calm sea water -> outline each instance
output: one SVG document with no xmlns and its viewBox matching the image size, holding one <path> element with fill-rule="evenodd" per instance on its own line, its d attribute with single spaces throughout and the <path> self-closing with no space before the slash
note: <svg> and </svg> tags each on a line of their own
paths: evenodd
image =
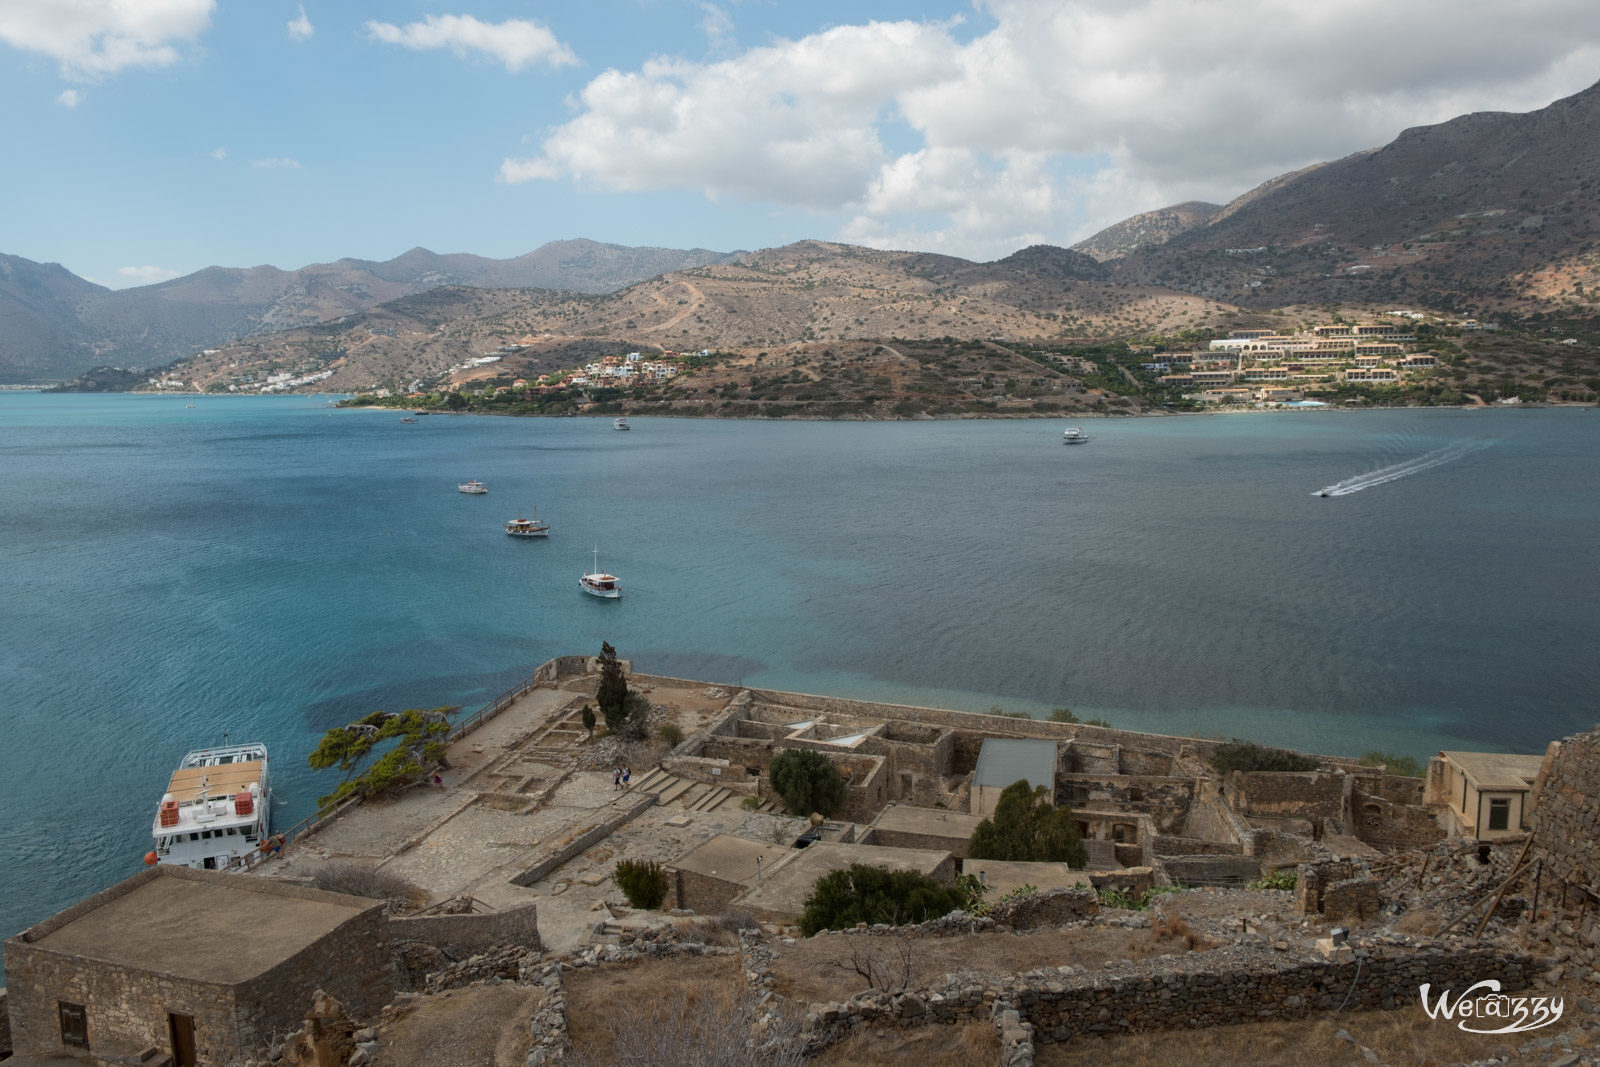
<svg viewBox="0 0 1600 1067">
<path fill-rule="evenodd" d="M 1300 413 L 1086 422 L 1092 442 L 1064 449 L 1059 421 L 784 423 L 637 419 L 625 434 L 604 421 L 427 416 L 408 426 L 393 412 L 333 411 L 320 399 L 0 395 L 0 937 L 138 869 L 161 787 L 184 751 L 229 738 L 266 740 L 273 754 L 280 826 L 299 820 L 332 785 L 304 767 L 320 732 L 378 708 L 481 703 L 550 657 L 613 645 L 642 671 L 970 710 L 1071 708 L 1133 729 L 1252 738 L 1332 754 L 1382 748 L 1423 758 L 1442 747 L 1530 751 L 1593 723 L 1600 682 L 1600 411 Z M 586 598 L 576 587 L 594 548 L 627 590 L 620 603 Z M 499 524 L 535 504 L 554 529 L 545 542 L 508 539 Z M 471 477 L 491 486 L 483 498 L 455 491 Z"/>
</svg>

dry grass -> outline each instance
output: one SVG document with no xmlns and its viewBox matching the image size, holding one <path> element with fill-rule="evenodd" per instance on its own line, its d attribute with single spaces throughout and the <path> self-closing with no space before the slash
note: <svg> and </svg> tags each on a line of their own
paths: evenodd
<svg viewBox="0 0 1600 1067">
<path fill-rule="evenodd" d="M 414 1000 L 411 1010 L 385 1024 L 379 1035 L 379 1049 L 373 1067 L 408 1067 L 425 1063 L 433 1067 L 523 1067 L 532 1040 L 527 1024 L 542 1000 L 539 988 L 506 983 L 448 991 Z"/>
<path fill-rule="evenodd" d="M 1065 1044 L 1036 1044 L 1036 1063 L 1043 1067 L 1141 1067 L 1153 1063 L 1182 1063 L 1187 1067 L 1232 1067 L 1248 1063 L 1368 1064 L 1361 1047 L 1371 1048 L 1382 1063 L 1399 1067 L 1440 1067 L 1509 1054 L 1526 1042 L 1559 1033 L 1584 1020 L 1576 1013 L 1575 998 L 1583 992 L 1576 984 L 1560 990 L 1538 989 L 1538 994 L 1564 996 L 1567 1010 L 1562 1020 L 1545 1029 L 1514 1035 L 1481 1035 L 1463 1032 L 1453 1022 L 1431 1019 L 1418 1003 L 1400 1010 L 1324 1015 L 1299 1021 L 1271 1021 L 1200 1030 L 1176 1030 L 1102 1038 L 1081 1038 Z M 1341 1029 L 1349 1033 L 1356 1041 L 1334 1038 Z M 1586 1046 L 1587 1037 L 1574 1042 L 1574 1049 Z"/>
<path fill-rule="evenodd" d="M 920 1067 L 965 1067 L 997 1063 L 1001 1049 L 998 1031 L 988 1023 L 931 1026 L 907 1030 L 866 1027 L 829 1048 L 809 1062 L 820 1067 L 902 1067 L 908 1063 Z"/>
<path fill-rule="evenodd" d="M 704 1012 L 714 1015 L 735 1006 L 744 989 L 737 957 L 687 957 L 640 961 L 632 964 L 566 970 L 563 976 L 570 1036 L 576 1051 L 590 1063 L 621 1063 L 614 1046 L 628 1035 L 617 1032 L 618 1025 L 647 1033 L 664 1027 L 674 1020 Z"/>
</svg>

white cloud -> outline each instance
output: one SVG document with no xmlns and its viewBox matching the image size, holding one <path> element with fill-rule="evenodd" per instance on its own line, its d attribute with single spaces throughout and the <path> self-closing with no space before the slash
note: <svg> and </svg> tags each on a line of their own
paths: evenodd
<svg viewBox="0 0 1600 1067">
<path fill-rule="evenodd" d="M 210 153 L 211 157 L 219 161 L 225 160 L 228 155 L 228 149 L 224 147 L 220 147 L 213 149 Z"/>
<path fill-rule="evenodd" d="M 164 268 L 148 265 L 142 266 L 129 266 L 118 268 L 117 275 L 131 285 L 145 285 L 152 284 L 178 277 L 180 272 Z"/>
<path fill-rule="evenodd" d="M 178 44 L 193 41 L 208 28 L 216 0 L 5 0 L 0 5 L 0 41 L 19 49 L 39 53 L 56 60 L 64 77 L 89 81 L 131 67 L 154 67 L 174 64 L 179 58 Z"/>
<path fill-rule="evenodd" d="M 984 255 L 1036 239 L 1068 244 L 1134 213 L 1194 198 L 1225 202 L 1272 176 L 1389 142 L 1403 129 L 1477 110 L 1529 111 L 1587 86 L 1600 70 L 1600 25 L 1588 0 L 1527 0 L 1513 20 L 1487 0 L 1424 0 L 1384 5 L 1372 0 L 1325 0 L 1312 6 L 1254 0 L 978 0 L 978 32 L 958 41 L 950 24 L 898 22 L 835 27 L 797 40 L 778 40 L 708 64 L 656 58 L 634 71 L 608 70 L 591 79 L 574 100 L 576 115 L 539 138 L 537 155 L 503 161 L 502 181 L 569 180 L 616 191 L 673 188 L 844 216 L 844 239 Z M 720 10 L 704 3 L 707 35 L 717 39 Z"/>
<path fill-rule="evenodd" d="M 284 157 L 270 157 L 253 160 L 250 166 L 262 169 L 280 169 L 299 170 L 303 169 L 301 164 L 292 158 Z"/>
<path fill-rule="evenodd" d="M 300 4 L 297 17 L 287 23 L 287 30 L 291 39 L 297 41 L 303 41 L 313 36 L 315 31 L 306 14 L 304 6 Z"/>
<path fill-rule="evenodd" d="M 68 108 L 74 108 L 85 99 L 85 94 L 78 90 L 72 89 L 68 89 L 62 91 L 56 98 L 56 102 L 61 105 Z"/>
<path fill-rule="evenodd" d="M 578 64 L 577 56 L 544 26 L 527 20 L 512 19 L 499 23 L 485 23 L 469 15 L 429 16 L 421 22 L 414 22 L 402 27 L 375 21 L 366 22 L 365 26 L 371 39 L 415 50 L 447 48 L 460 58 L 476 51 L 501 63 L 514 74 L 532 63 L 556 68 Z"/>
</svg>

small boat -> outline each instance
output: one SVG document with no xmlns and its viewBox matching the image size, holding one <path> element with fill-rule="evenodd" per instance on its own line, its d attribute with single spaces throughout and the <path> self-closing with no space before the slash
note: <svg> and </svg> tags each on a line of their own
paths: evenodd
<svg viewBox="0 0 1600 1067">
<path fill-rule="evenodd" d="M 476 480 L 470 480 L 469 482 L 458 486 L 460 493 L 475 495 L 484 494 L 488 492 L 487 486 Z"/>
<path fill-rule="evenodd" d="M 1079 427 L 1069 427 L 1064 430 L 1063 439 L 1065 444 L 1077 444 L 1085 442 L 1089 439 L 1088 435 Z"/>
<path fill-rule="evenodd" d="M 615 430 L 626 431 L 631 429 L 625 417 L 619 416 L 613 419 L 613 427 Z"/>
<path fill-rule="evenodd" d="M 549 524 L 538 519 L 536 507 L 533 511 L 533 519 L 523 519 L 520 514 L 516 519 L 508 521 L 503 525 L 507 534 L 514 537 L 547 537 L 549 530 Z"/>
<path fill-rule="evenodd" d="M 400 421 L 403 423 L 408 423 L 415 424 L 418 420 L 414 417 L 406 416 L 408 417 L 403 417 Z"/>
<path fill-rule="evenodd" d="M 223 869 L 251 855 L 268 840 L 271 802 L 266 746 L 259 742 L 192 751 L 183 757 L 160 802 L 152 828 L 154 847 L 144 858 L 149 865 L 160 863 L 207 869 Z"/>
<path fill-rule="evenodd" d="M 583 574 L 580 579 L 580 587 L 583 592 L 598 597 L 610 599 L 620 598 L 621 594 L 620 579 L 599 569 L 597 547 L 594 552 L 594 569 Z"/>
<path fill-rule="evenodd" d="M 1326 498 L 1331 496 L 1330 490 L 1325 488 L 1319 491 L 1318 496 L 1322 498 Z"/>
</svg>

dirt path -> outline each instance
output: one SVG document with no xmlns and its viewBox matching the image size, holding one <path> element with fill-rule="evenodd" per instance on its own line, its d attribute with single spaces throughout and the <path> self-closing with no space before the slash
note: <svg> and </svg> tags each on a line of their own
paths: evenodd
<svg viewBox="0 0 1600 1067">
<path fill-rule="evenodd" d="M 678 324 L 701 307 L 705 302 L 705 294 L 688 280 L 679 279 L 676 284 L 684 287 L 689 293 L 691 301 L 688 306 L 662 323 L 645 328 L 644 332 L 648 333 L 666 330 Z M 661 292 L 657 292 L 652 295 L 665 309 L 668 304 Z"/>
</svg>

